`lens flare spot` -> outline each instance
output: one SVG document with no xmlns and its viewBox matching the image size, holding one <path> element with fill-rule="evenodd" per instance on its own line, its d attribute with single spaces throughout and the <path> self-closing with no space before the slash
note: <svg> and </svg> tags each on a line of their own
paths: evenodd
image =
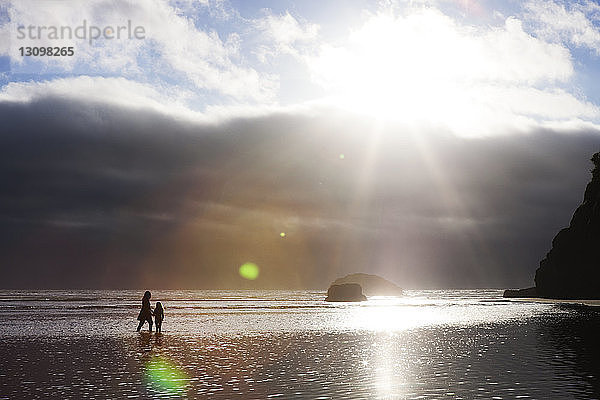
<svg viewBox="0 0 600 400">
<path fill-rule="evenodd" d="M 259 267 L 255 264 L 250 262 L 246 262 L 248 263 L 245 263 L 239 267 L 239 274 L 244 278 L 250 280 L 256 280 L 259 274 Z"/>
<path fill-rule="evenodd" d="M 281 238 L 285 238 L 286 237 L 286 233 L 285 232 L 281 232 L 280 235 Z"/>
<path fill-rule="evenodd" d="M 187 375 L 176 366 L 159 356 L 155 357 L 146 364 L 146 377 L 152 388 L 158 392 L 162 392 L 174 395 L 179 394 L 184 395 L 188 379 Z"/>
<path fill-rule="evenodd" d="M 340 160 L 342 160 L 346 157 L 345 156 L 344 154 L 340 154 L 339 157 Z"/>
</svg>

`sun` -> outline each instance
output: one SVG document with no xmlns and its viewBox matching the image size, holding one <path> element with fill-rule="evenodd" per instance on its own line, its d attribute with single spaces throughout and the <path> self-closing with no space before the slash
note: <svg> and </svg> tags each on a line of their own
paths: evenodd
<svg viewBox="0 0 600 400">
<path fill-rule="evenodd" d="M 357 31 L 352 32 L 344 45 L 323 47 L 319 56 L 313 62 L 312 67 L 322 84 L 329 89 L 333 103 L 346 109 L 385 120 L 408 122 L 424 121 L 454 126 L 458 129 L 467 129 L 469 123 L 475 122 L 473 111 L 482 96 L 477 87 L 485 61 L 477 47 L 479 42 L 470 38 L 470 33 L 460 29 L 452 19 L 435 10 L 426 10 L 403 18 L 383 13 L 373 17 Z"/>
</svg>

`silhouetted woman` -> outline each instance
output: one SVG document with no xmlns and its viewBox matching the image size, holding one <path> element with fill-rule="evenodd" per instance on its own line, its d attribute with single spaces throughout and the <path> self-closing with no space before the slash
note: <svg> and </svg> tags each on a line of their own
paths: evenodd
<svg viewBox="0 0 600 400">
<path fill-rule="evenodd" d="M 152 312 L 150 302 L 151 295 L 150 291 L 146 291 L 142 299 L 142 307 L 139 314 L 137 319 L 140 321 L 137 329 L 138 333 L 141 329 L 145 321 L 148 321 L 149 325 L 149 330 L 151 333 L 153 324 L 152 317 Z"/>
</svg>

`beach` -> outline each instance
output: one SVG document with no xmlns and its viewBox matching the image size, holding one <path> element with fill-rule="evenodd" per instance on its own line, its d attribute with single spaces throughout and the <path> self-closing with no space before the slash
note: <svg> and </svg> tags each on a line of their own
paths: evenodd
<svg viewBox="0 0 600 400">
<path fill-rule="evenodd" d="M 485 398 L 489 399 L 596 398 L 600 397 L 600 346 L 596 340 L 600 325 L 600 313 L 595 307 L 574 307 L 560 304 L 504 301 L 497 290 L 471 291 L 408 291 L 400 298 L 370 298 L 368 302 L 332 304 L 323 302 L 324 291 L 153 291 L 153 299 L 161 300 L 166 307 L 163 333 L 134 332 L 142 291 L 57 291 L 31 292 L 1 291 L 0 312 L 5 327 L 0 332 L 0 355 L 4 362 L 0 374 L 0 399 L 38 398 L 245 398 L 254 399 L 277 398 L 376 398 L 384 399 Z"/>
</svg>

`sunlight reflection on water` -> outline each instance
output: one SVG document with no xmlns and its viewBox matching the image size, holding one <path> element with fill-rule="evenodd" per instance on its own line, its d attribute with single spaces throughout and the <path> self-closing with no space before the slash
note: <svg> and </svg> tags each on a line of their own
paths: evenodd
<svg viewBox="0 0 600 400">
<path fill-rule="evenodd" d="M 544 304 L 504 302 L 497 291 L 408 292 L 405 297 L 374 297 L 363 303 L 324 303 L 324 292 L 217 292 L 153 291 L 153 296 L 167 306 L 163 335 L 134 332 L 140 292 L 52 292 L 18 294 L 0 291 L 0 317 L 3 321 L 0 344 L 0 357 L 5 361 L 0 374 L 0 394 L 13 398 L 218 398 L 397 398 L 401 399 L 458 398 L 600 398 L 600 347 L 596 337 L 600 327 L 600 314 L 594 309 L 580 309 Z"/>
<path fill-rule="evenodd" d="M 487 323 L 526 318 L 545 312 L 550 306 L 546 304 L 503 302 L 500 290 L 476 291 L 407 291 L 403 297 L 372 297 L 361 303 L 328 303 L 324 301 L 325 293 L 316 291 L 153 291 L 153 299 L 162 301 L 165 308 L 164 333 L 212 335 L 226 332 L 230 334 L 243 334 L 268 332 L 323 331 L 399 331 L 438 325 L 457 325 Z M 0 291 L 0 317 L 4 321 L 0 336 L 73 335 L 79 336 L 89 334 L 115 336 L 129 333 L 140 306 L 139 293 L 135 291 L 50 291 L 31 293 Z"/>
</svg>

